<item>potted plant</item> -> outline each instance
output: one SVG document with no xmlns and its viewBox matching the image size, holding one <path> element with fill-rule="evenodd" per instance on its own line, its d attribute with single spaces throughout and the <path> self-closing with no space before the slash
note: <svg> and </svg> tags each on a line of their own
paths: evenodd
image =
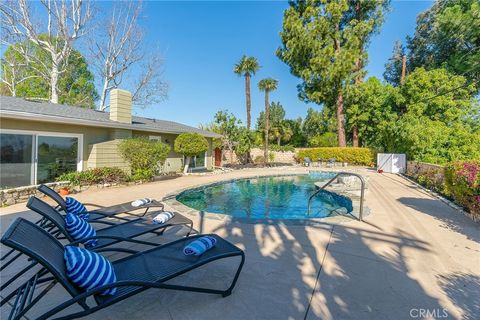
<svg viewBox="0 0 480 320">
<path fill-rule="evenodd" d="M 70 191 L 68 187 L 61 187 L 59 191 L 60 195 L 65 196 L 70 194 Z"/>
</svg>

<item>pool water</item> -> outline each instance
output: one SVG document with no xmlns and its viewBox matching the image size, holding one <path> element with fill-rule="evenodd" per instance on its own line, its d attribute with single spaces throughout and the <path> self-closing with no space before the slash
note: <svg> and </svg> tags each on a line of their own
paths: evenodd
<svg viewBox="0 0 480 320">
<path fill-rule="evenodd" d="M 322 193 L 313 199 L 311 212 L 308 216 L 308 198 L 316 189 L 314 183 L 331 179 L 335 173 L 327 172 L 319 172 L 306 175 L 265 177 L 238 180 L 225 182 L 185 191 L 177 196 L 178 201 L 196 210 L 229 215 L 240 218 L 263 219 L 296 219 L 319 218 L 327 216 L 331 211 L 345 206 L 351 212 L 351 202 L 348 198 L 328 192 Z"/>
</svg>

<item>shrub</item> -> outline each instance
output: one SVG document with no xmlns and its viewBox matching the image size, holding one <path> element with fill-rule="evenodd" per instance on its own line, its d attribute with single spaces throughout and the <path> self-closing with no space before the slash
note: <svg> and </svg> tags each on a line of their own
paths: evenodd
<svg viewBox="0 0 480 320">
<path fill-rule="evenodd" d="M 104 167 L 102 168 L 96 168 L 90 169 L 80 172 L 72 172 L 63 174 L 58 177 L 55 181 L 68 181 L 74 185 L 91 185 L 95 184 L 116 183 L 123 183 L 128 181 L 129 179 L 128 175 L 121 169 L 117 167 Z"/>
<path fill-rule="evenodd" d="M 480 160 L 471 160 L 469 161 L 459 161 L 450 163 L 445 166 L 445 186 L 447 195 L 449 195 L 459 204 L 466 208 L 471 213 L 475 215 L 480 215 Z"/>
<path fill-rule="evenodd" d="M 316 135 L 310 139 L 309 140 L 308 142 L 309 146 L 316 147 L 334 147 L 338 145 L 338 141 L 337 134 L 332 132 L 327 132 L 325 133 L 320 135 Z"/>
<path fill-rule="evenodd" d="M 185 174 L 188 170 L 188 165 L 190 161 L 190 157 L 206 152 L 208 149 L 208 142 L 205 137 L 197 133 L 181 133 L 175 140 L 174 151 L 187 157 L 184 169 Z"/>
<path fill-rule="evenodd" d="M 324 148 L 317 148 L 303 149 L 298 152 L 297 157 L 297 161 L 302 162 L 305 157 L 309 157 L 313 161 L 327 161 L 332 158 L 335 158 L 337 162 L 346 162 L 350 164 L 362 165 L 366 165 L 370 166 L 374 165 L 375 161 L 375 153 L 372 149 L 366 148 L 340 147 L 326 147 Z"/>
<path fill-rule="evenodd" d="M 273 162 L 275 159 L 275 153 L 273 152 L 269 152 L 268 154 L 269 162 Z"/>
<path fill-rule="evenodd" d="M 170 151 L 170 146 L 161 142 L 147 139 L 148 138 L 134 138 L 122 140 L 119 145 L 119 150 L 122 156 L 130 165 L 132 172 L 132 180 L 151 180 L 159 170 L 159 164 L 163 165 Z"/>
<path fill-rule="evenodd" d="M 260 155 L 259 155 L 255 157 L 254 162 L 256 164 L 264 164 L 265 162 L 265 157 Z"/>
</svg>

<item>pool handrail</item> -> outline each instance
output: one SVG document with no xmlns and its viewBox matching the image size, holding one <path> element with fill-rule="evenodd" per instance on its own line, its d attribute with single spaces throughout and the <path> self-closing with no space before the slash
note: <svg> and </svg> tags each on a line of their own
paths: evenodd
<svg viewBox="0 0 480 320">
<path fill-rule="evenodd" d="M 326 183 L 317 190 L 311 195 L 310 196 L 308 202 L 308 215 L 310 215 L 311 209 L 311 202 L 314 197 L 323 190 L 335 180 L 340 176 L 344 175 L 347 176 L 352 176 L 356 177 L 360 180 L 361 184 L 360 204 L 360 208 L 358 220 L 363 222 L 363 206 L 364 200 L 365 182 L 364 178 L 360 174 L 349 172 L 338 172 L 337 174 Z"/>
</svg>

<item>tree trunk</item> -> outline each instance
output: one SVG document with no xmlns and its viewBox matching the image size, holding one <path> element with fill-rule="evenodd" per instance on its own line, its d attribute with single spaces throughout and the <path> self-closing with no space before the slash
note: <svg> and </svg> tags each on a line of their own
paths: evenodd
<svg viewBox="0 0 480 320">
<path fill-rule="evenodd" d="M 341 90 L 340 90 L 337 96 L 337 100 L 336 104 L 337 110 L 337 123 L 338 143 L 339 147 L 346 147 L 345 125 L 344 122 L 344 107 L 343 94 Z"/>
<path fill-rule="evenodd" d="M 105 104 L 106 100 L 107 93 L 108 83 L 107 79 L 104 79 L 104 83 L 101 94 L 99 108 L 100 111 L 104 111 L 106 108 Z"/>
<path fill-rule="evenodd" d="M 355 124 L 355 126 L 353 126 L 353 133 L 352 135 L 353 147 L 359 147 L 360 143 L 359 145 L 359 139 L 358 128 Z"/>
<path fill-rule="evenodd" d="M 281 136 L 277 137 L 277 143 L 279 147 L 281 144 L 281 137 L 279 137 Z"/>
<path fill-rule="evenodd" d="M 268 146 L 269 126 L 269 93 L 267 89 L 265 92 L 265 133 L 264 152 L 264 158 L 265 163 L 268 163 Z"/>
<path fill-rule="evenodd" d="M 189 165 L 191 157 L 189 156 L 187 156 L 185 162 L 184 169 L 183 173 L 186 174 L 188 173 Z"/>
<path fill-rule="evenodd" d="M 250 131 L 251 125 L 251 107 L 250 88 L 250 74 L 247 73 L 245 76 L 245 81 L 246 89 L 245 87 L 246 93 L 246 102 L 247 120 L 247 129 L 249 129 Z"/>
<path fill-rule="evenodd" d="M 58 94 L 57 89 L 59 74 L 57 65 L 54 63 L 52 63 L 51 78 L 50 77 L 51 93 L 50 102 L 57 104 L 58 102 Z"/>
<path fill-rule="evenodd" d="M 230 164 L 233 165 L 233 147 L 231 146 L 229 146 L 230 158 Z"/>
</svg>

